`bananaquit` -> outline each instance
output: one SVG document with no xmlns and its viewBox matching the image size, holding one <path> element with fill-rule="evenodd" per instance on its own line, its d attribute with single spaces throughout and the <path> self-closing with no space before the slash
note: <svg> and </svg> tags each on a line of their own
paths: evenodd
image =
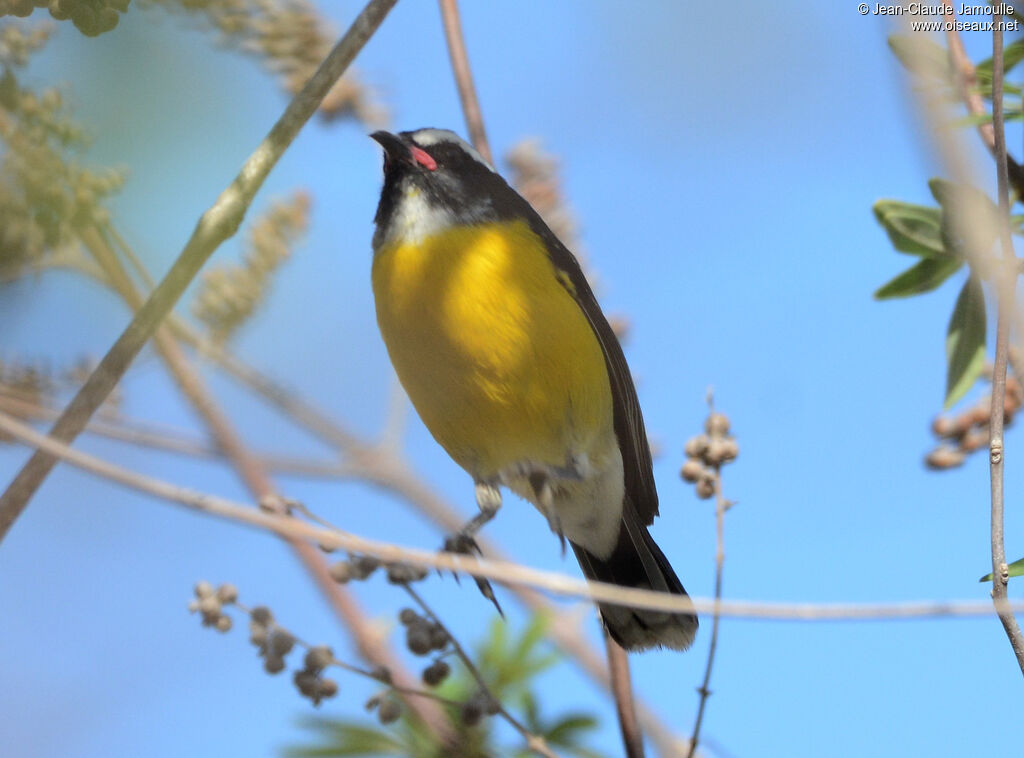
<svg viewBox="0 0 1024 758">
<path fill-rule="evenodd" d="M 384 148 L 384 184 L 374 223 L 372 278 L 378 324 L 399 379 L 428 430 L 453 459 L 474 478 L 480 514 L 470 523 L 477 528 L 498 510 L 502 485 L 533 503 L 546 516 L 552 529 L 570 542 L 585 576 L 591 579 L 687 596 L 682 584 L 647 530 L 659 510 L 650 453 L 634 385 L 620 346 L 576 260 L 535 211 L 470 145 L 448 130 L 424 129 L 396 134 L 379 131 L 370 136 Z M 699 623 L 693 613 L 668 613 L 603 604 L 599 605 L 607 632 L 628 651 L 657 647 L 684 649 L 691 645 Z"/>
</svg>

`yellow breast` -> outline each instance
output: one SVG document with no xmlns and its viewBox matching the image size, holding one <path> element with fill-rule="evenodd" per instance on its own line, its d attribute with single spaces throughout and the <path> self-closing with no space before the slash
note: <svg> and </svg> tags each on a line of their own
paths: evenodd
<svg viewBox="0 0 1024 758">
<path fill-rule="evenodd" d="M 527 461 L 562 466 L 570 455 L 589 452 L 591 447 L 607 440 L 613 429 L 611 389 L 601 348 L 584 314 L 559 280 L 541 241 L 523 221 L 447 229 L 416 244 L 391 244 L 377 251 L 373 266 L 373 283 L 379 327 L 399 378 L 428 429 L 454 459 L 476 477 L 487 478 L 513 463 Z"/>
</svg>

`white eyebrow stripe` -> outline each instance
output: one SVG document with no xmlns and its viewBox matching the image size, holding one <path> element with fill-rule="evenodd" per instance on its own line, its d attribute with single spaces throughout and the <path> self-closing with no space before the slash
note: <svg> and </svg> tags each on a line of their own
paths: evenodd
<svg viewBox="0 0 1024 758">
<path fill-rule="evenodd" d="M 496 172 L 494 167 L 471 145 L 450 130 L 443 129 L 425 128 L 411 133 L 412 138 L 420 147 L 428 147 L 446 142 L 458 145 L 475 160 L 488 168 L 491 172 Z"/>
</svg>

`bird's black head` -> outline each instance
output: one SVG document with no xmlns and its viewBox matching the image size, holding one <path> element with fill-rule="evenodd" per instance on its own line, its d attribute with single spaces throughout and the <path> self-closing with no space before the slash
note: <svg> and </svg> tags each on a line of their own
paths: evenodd
<svg viewBox="0 0 1024 758">
<path fill-rule="evenodd" d="M 453 225 L 465 225 L 512 218 L 522 215 L 527 204 L 494 170 L 492 166 L 471 146 L 451 131 L 429 128 L 395 134 L 380 130 L 370 136 L 384 148 L 384 183 L 375 219 L 374 249 L 390 239 L 420 237 Z"/>
</svg>

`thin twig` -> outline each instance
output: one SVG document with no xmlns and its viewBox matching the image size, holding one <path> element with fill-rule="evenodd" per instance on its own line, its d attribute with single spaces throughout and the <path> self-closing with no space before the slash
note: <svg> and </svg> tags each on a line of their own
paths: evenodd
<svg viewBox="0 0 1024 758">
<path fill-rule="evenodd" d="M 995 362 L 993 372 L 990 426 L 991 530 L 991 550 L 993 571 L 992 586 L 992 599 L 999 609 L 998 615 L 1024 675 L 1024 636 L 1012 612 L 1001 606 L 1007 596 L 1008 570 L 1005 555 L 1004 530 L 1004 406 L 1008 351 L 1008 336 L 1016 286 L 1016 264 L 1009 227 L 1009 200 L 1003 106 L 1003 36 L 1001 27 L 996 23 L 993 32 L 993 113 L 1000 221 L 999 225 L 1002 256 L 1002 269 L 994 283 L 997 292 L 998 308 Z"/>
<path fill-rule="evenodd" d="M 204 439 L 177 429 L 160 427 L 128 418 L 111 417 L 105 421 L 93 418 L 82 432 L 141 447 L 207 460 L 223 460 L 227 457 L 220 448 Z M 358 467 L 348 463 L 333 461 L 329 459 L 319 460 L 263 453 L 254 456 L 261 467 L 272 473 L 297 476 L 336 479 L 350 479 L 359 475 Z M 0 389 L 0 410 L 20 418 L 51 421 L 59 417 L 59 411 L 18 397 L 10 396 Z"/>
<path fill-rule="evenodd" d="M 705 616 L 717 613 L 722 617 L 786 621 L 867 621 L 985 617 L 999 610 L 1014 612 L 1024 611 L 1024 600 L 992 603 L 974 600 L 916 601 L 893 603 L 854 604 L 775 603 L 691 598 L 689 602 L 670 594 L 598 582 L 588 582 L 555 572 L 539 570 L 506 561 L 480 559 L 444 552 L 438 553 L 371 540 L 311 525 L 293 518 L 264 513 L 254 507 L 145 476 L 69 447 L 0 412 L 0 430 L 71 465 L 103 478 L 201 513 L 269 531 L 283 537 L 376 557 L 385 562 L 407 563 L 488 578 L 507 585 L 532 587 L 560 595 L 586 598 L 592 601 L 673 613 L 696 612 Z"/>
<path fill-rule="evenodd" d="M 615 701 L 618 720 L 627 758 L 644 758 L 643 734 L 637 719 L 630 674 L 628 653 L 605 632 L 605 639 L 612 694 Z"/>
<path fill-rule="evenodd" d="M 716 606 L 712 618 L 712 628 L 706 665 L 702 683 L 698 691 L 700 696 L 698 710 L 688 749 L 687 758 L 693 758 L 696 753 L 703 721 L 706 705 L 711 692 L 709 686 L 716 653 L 721 614 Z M 716 543 L 714 599 L 717 605 L 721 600 L 722 593 L 724 557 L 724 515 L 730 504 L 725 498 L 722 491 L 721 466 L 715 466 L 713 470 L 716 505 L 715 513 L 716 523 Z"/>
<path fill-rule="evenodd" d="M 497 711 L 525 740 L 529 749 L 548 758 L 557 758 L 542 736 L 535 734 L 515 718 L 493 694 L 481 673 L 457 639 L 410 584 L 406 583 L 401 586 L 424 613 L 428 619 L 443 628 L 456 655 L 461 661 L 476 682 L 481 693 L 497 706 Z"/>
<path fill-rule="evenodd" d="M 489 163 L 494 163 L 483 122 L 482 114 L 477 97 L 462 32 L 457 0 L 439 0 L 448 50 L 470 139 L 474 146 Z"/>
<path fill-rule="evenodd" d="M 954 24 L 949 24 L 945 34 L 952 64 L 955 68 L 956 86 L 970 116 L 978 117 L 986 113 L 983 98 L 977 90 L 977 79 L 975 66 L 967 55 L 961 37 Z M 1024 197 L 1024 168 L 1014 160 L 1012 156 L 1006 155 L 1004 163 L 1008 171 L 1008 176 L 1019 197 Z M 998 160 L 995 138 L 995 130 L 992 123 L 979 122 L 976 128 L 979 135 L 989 151 Z M 955 9 L 951 0 L 944 0 L 949 19 L 955 18 Z"/>
<path fill-rule="evenodd" d="M 253 198 L 274 166 L 303 126 L 315 113 L 324 97 L 379 26 L 397 0 L 371 0 L 301 91 L 292 99 L 284 113 L 245 164 L 233 182 L 201 217 L 190 239 L 170 270 L 107 353 L 57 421 L 50 433 L 53 438 L 66 442 L 74 440 L 123 375 L 135 357 L 173 307 L 189 283 L 216 248 L 237 230 Z M 0 498 L 0 542 L 58 460 L 38 450 L 19 472 Z"/>
</svg>

